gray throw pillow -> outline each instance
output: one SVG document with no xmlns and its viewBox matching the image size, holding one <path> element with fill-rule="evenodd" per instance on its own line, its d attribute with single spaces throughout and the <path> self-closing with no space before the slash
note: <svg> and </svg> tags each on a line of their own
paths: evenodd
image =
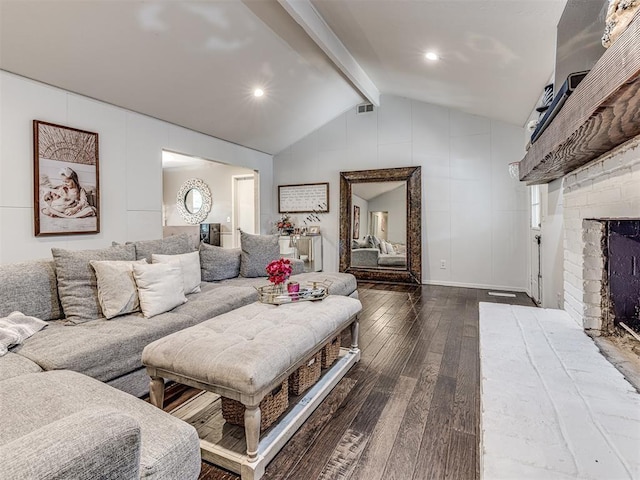
<svg viewBox="0 0 640 480">
<path fill-rule="evenodd" d="M 14 311 L 20 311 L 28 315 L 36 317 L 46 321 L 60 319 L 64 317 L 57 290 L 55 266 L 53 260 L 37 260 L 35 261 L 15 263 L 0 265 L 0 317 L 5 316 Z"/>
<path fill-rule="evenodd" d="M 267 277 L 266 267 L 271 261 L 280 259 L 279 236 L 275 235 L 252 235 L 241 231 L 241 252 L 240 275 L 246 278 L 263 277 Z"/>
<path fill-rule="evenodd" d="M 201 243 L 199 249 L 200 253 L 201 275 L 203 281 L 216 281 L 238 277 L 240 273 L 241 253 L 241 249 L 228 249 L 203 243 Z"/>
<path fill-rule="evenodd" d="M 135 245 L 135 250 L 136 260 L 146 259 L 150 265 L 152 262 L 152 254 L 173 255 L 189 253 L 195 251 L 195 249 L 190 240 L 187 234 L 179 234 L 160 239 L 131 242 L 127 242 L 127 245 Z"/>
<path fill-rule="evenodd" d="M 94 250 L 72 251 L 58 248 L 52 248 L 52 254 L 55 262 L 59 296 L 66 319 L 72 323 L 77 324 L 99 318 L 103 318 L 102 311 L 98 297 L 97 280 L 94 269 L 90 265 L 90 260 L 131 261 L 135 260 L 135 247 L 131 245 L 122 245 Z"/>
</svg>

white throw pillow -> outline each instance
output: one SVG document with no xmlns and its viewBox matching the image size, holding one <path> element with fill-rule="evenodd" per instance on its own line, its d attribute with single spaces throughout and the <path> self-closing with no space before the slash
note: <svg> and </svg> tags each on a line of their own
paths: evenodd
<svg viewBox="0 0 640 480">
<path fill-rule="evenodd" d="M 144 316 L 149 318 L 172 309 L 186 302 L 187 300 L 184 293 L 183 276 L 180 267 L 163 263 L 157 264 L 133 264 L 133 273 L 137 286 L 141 309 Z"/>
<path fill-rule="evenodd" d="M 152 264 L 161 263 L 168 264 L 180 267 L 183 275 L 184 289 L 184 294 L 197 293 L 201 291 L 201 268 L 199 251 L 182 254 L 172 255 L 152 254 Z"/>
<path fill-rule="evenodd" d="M 387 250 L 387 254 L 396 254 L 397 252 L 395 250 L 394 246 L 389 242 L 385 242 L 385 245 Z"/>
<path fill-rule="evenodd" d="M 386 242 L 385 241 L 381 241 L 379 247 L 379 249 L 382 254 L 386 254 L 388 253 L 387 250 Z"/>
<path fill-rule="evenodd" d="M 126 314 L 140 311 L 140 306 L 136 283 L 133 277 L 133 263 L 146 264 L 146 259 L 136 261 L 100 261 L 92 260 L 89 262 L 93 268 L 96 274 L 98 294 L 98 298 L 104 317 L 109 319 Z"/>
</svg>

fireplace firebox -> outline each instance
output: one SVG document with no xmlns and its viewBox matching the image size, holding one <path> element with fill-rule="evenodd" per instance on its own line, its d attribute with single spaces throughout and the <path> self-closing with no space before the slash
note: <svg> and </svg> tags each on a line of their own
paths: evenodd
<svg viewBox="0 0 640 480">
<path fill-rule="evenodd" d="M 613 333 L 621 322 L 640 333 L 640 219 L 607 219 L 598 221 L 602 223 L 602 240 L 603 268 L 601 309 L 602 313 L 602 333 Z"/>
</svg>

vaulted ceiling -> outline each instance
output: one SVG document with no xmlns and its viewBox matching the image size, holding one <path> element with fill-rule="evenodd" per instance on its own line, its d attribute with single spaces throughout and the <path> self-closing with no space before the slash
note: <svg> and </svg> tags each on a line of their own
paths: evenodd
<svg viewBox="0 0 640 480">
<path fill-rule="evenodd" d="M 0 0 L 0 65 L 2 69 L 268 153 L 279 152 L 348 109 L 371 98 L 371 91 L 407 97 L 521 125 L 526 121 L 553 69 L 556 26 L 566 0 L 205 0 L 188 2 L 165 0 Z M 313 23 L 291 12 L 303 7 L 317 17 Z M 424 52 L 433 49 L 441 58 L 437 63 L 424 60 Z M 312 25 L 324 27 L 329 36 L 319 42 Z M 336 61 L 335 51 L 346 51 L 347 62 Z M 253 96 L 254 88 L 263 88 L 265 95 L 259 98 Z"/>
</svg>

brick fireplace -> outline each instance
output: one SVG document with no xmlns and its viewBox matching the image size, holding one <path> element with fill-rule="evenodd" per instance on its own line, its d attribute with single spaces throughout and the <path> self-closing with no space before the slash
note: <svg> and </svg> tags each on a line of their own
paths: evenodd
<svg viewBox="0 0 640 480">
<path fill-rule="evenodd" d="M 612 334 L 620 322 L 637 330 L 639 325 L 636 309 L 640 306 L 640 219 L 596 219 L 583 221 L 584 254 L 583 259 L 583 297 L 585 308 L 585 317 L 589 320 L 584 324 L 595 325 L 600 324 L 599 329 L 602 334 Z"/>
<path fill-rule="evenodd" d="M 564 223 L 564 308 L 576 322 L 595 335 L 611 333 L 616 319 L 610 296 L 611 287 L 609 250 L 612 230 L 615 235 L 633 228 L 633 222 L 640 218 L 640 137 L 636 137 L 589 164 L 565 176 L 563 184 Z M 631 275 L 631 282 L 640 268 L 631 257 L 624 259 L 625 254 L 616 254 L 617 271 L 628 271 Z M 626 304 L 626 299 L 618 300 L 618 305 Z M 636 306 L 627 306 L 625 311 L 634 310 Z M 613 283 L 626 284 L 615 278 Z"/>
</svg>

